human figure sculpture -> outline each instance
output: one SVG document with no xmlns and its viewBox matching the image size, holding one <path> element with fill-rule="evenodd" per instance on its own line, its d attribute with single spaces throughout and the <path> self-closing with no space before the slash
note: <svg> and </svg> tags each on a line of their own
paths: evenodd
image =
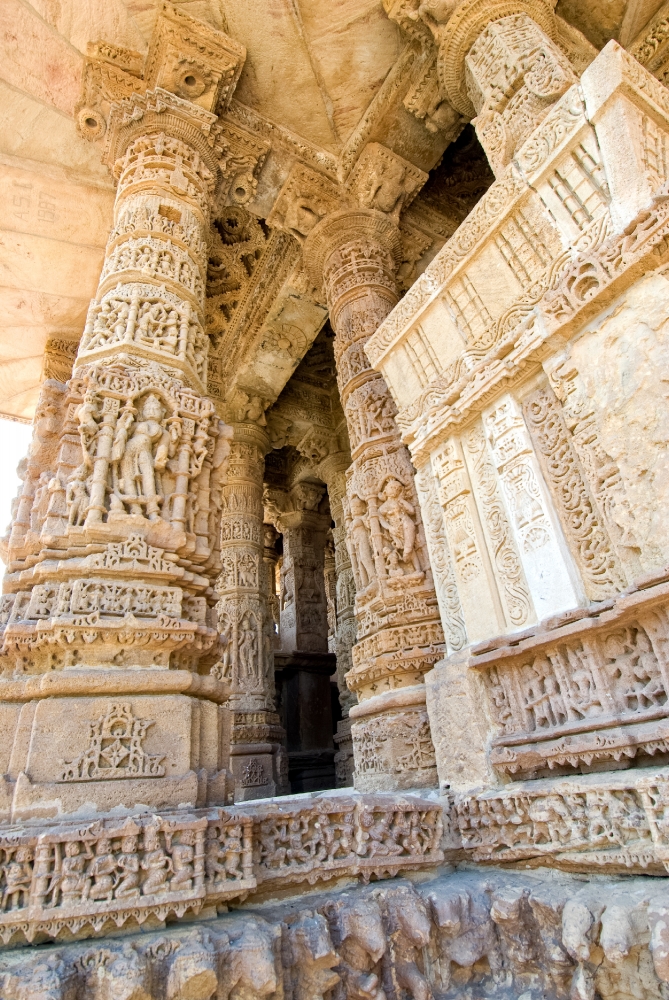
<svg viewBox="0 0 669 1000">
<path fill-rule="evenodd" d="M 163 424 L 165 413 L 163 405 L 157 395 L 151 393 L 144 400 L 140 417 L 129 431 L 123 426 L 112 447 L 118 444 L 120 450 L 122 435 L 128 434 L 122 455 L 118 460 L 120 472 L 119 483 L 124 499 L 129 502 L 130 514 L 142 514 L 144 503 L 148 518 L 156 521 L 159 517 L 158 501 L 159 475 L 165 469 L 170 453 L 170 434 Z"/>
<path fill-rule="evenodd" d="M 180 835 L 180 842 L 172 847 L 172 858 L 173 874 L 170 880 L 170 891 L 176 891 L 191 890 L 194 872 L 193 865 L 195 855 L 194 846 L 194 832 L 185 829 Z"/>
<path fill-rule="evenodd" d="M 61 862 L 60 872 L 53 876 L 49 891 L 53 893 L 53 902 L 56 903 L 58 892 L 60 892 L 62 906 L 67 906 L 88 898 L 88 891 L 90 887 L 90 880 L 86 878 L 86 865 L 91 856 L 90 852 L 82 854 L 78 842 L 70 841 L 65 843 L 65 855 Z"/>
<path fill-rule="evenodd" d="M 4 874 L 5 884 L 2 897 L 2 910 L 23 908 L 28 905 L 33 872 L 31 867 L 32 853 L 29 847 L 19 846 L 14 857 L 1 868 Z"/>
<path fill-rule="evenodd" d="M 350 509 L 352 520 L 349 528 L 347 541 L 349 545 L 349 552 L 353 564 L 357 569 L 362 589 L 366 588 L 375 578 L 376 574 L 373 556 L 365 518 L 366 508 L 364 503 L 359 497 L 353 496 L 350 501 Z"/>
<path fill-rule="evenodd" d="M 256 681 L 259 679 L 259 673 L 257 659 L 258 648 L 257 637 L 254 629 L 249 618 L 245 617 L 241 622 L 238 652 L 240 671 L 241 676 Z"/>
<path fill-rule="evenodd" d="M 139 895 L 139 877 L 140 863 L 137 851 L 137 837 L 131 835 L 123 838 L 121 845 L 121 852 L 117 859 L 117 867 L 120 874 L 116 885 L 115 898 L 124 898 Z"/>
<path fill-rule="evenodd" d="M 117 865 L 116 859 L 111 850 L 111 840 L 101 837 L 96 846 L 95 856 L 90 863 L 86 872 L 88 879 L 92 879 L 92 883 L 88 892 L 88 898 L 97 901 L 104 900 L 108 901 L 112 899 Z"/>
<path fill-rule="evenodd" d="M 387 483 L 384 492 L 380 495 L 385 498 L 379 509 L 379 519 L 381 524 L 388 532 L 397 552 L 405 563 L 411 563 L 416 572 L 421 572 L 421 565 L 415 548 L 416 528 L 414 520 L 415 512 L 414 506 L 403 497 L 403 486 L 398 480 L 391 478 Z"/>
<path fill-rule="evenodd" d="M 169 875 L 173 870 L 172 860 L 161 847 L 157 830 L 150 827 L 145 830 L 144 837 L 144 845 L 145 853 L 140 867 L 148 873 L 142 886 L 142 893 L 146 896 L 166 891 L 168 887 L 167 880 Z"/>
<path fill-rule="evenodd" d="M 86 483 L 87 477 L 87 468 L 82 465 L 76 469 L 66 488 L 66 502 L 68 513 L 68 524 L 72 526 L 79 526 L 83 524 L 90 499 Z"/>
<path fill-rule="evenodd" d="M 97 417 L 98 413 L 95 393 L 87 391 L 77 413 L 77 417 L 79 425 L 79 433 L 82 451 L 83 462 L 88 468 L 92 467 L 91 447 L 97 435 L 98 429 Z"/>
</svg>

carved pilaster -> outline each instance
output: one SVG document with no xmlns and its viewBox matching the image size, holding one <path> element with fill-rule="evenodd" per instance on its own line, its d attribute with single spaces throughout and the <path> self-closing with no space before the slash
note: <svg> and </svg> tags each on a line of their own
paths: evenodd
<svg viewBox="0 0 669 1000">
<path fill-rule="evenodd" d="M 352 464 L 347 473 L 346 498 L 342 498 L 347 542 L 356 588 L 357 643 L 353 648 L 353 666 L 347 676 L 348 688 L 357 693 L 360 704 L 350 709 L 357 787 L 368 789 L 429 785 L 435 783 L 434 756 L 425 707 L 423 676 L 443 653 L 443 640 L 414 481 L 414 471 L 394 421 L 395 407 L 384 380 L 372 370 L 364 352 L 365 343 L 398 300 L 395 272 L 399 253 L 399 233 L 390 215 L 371 209 L 354 209 L 332 213 L 311 231 L 305 246 L 305 259 L 316 282 L 323 282 L 336 335 L 335 354 L 339 387 L 351 444 Z M 388 191 L 384 207 L 391 208 L 397 203 Z"/>
</svg>

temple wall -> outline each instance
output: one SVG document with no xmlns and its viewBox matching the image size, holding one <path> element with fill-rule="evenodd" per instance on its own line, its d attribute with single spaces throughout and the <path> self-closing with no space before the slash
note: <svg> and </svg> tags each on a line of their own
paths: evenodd
<svg viewBox="0 0 669 1000">
<path fill-rule="evenodd" d="M 521 779 L 541 779 L 632 767 L 624 783 L 631 790 L 648 764 L 664 764 L 667 752 L 666 563 L 667 478 L 664 457 L 667 398 L 663 386 L 667 315 L 665 192 L 669 100 L 654 78 L 612 41 L 524 139 L 506 164 L 497 162 L 494 184 L 366 347 L 373 364 L 386 378 L 398 407 L 398 424 L 411 451 L 448 651 L 426 679 L 428 708 L 442 786 L 456 795 Z"/>
</svg>

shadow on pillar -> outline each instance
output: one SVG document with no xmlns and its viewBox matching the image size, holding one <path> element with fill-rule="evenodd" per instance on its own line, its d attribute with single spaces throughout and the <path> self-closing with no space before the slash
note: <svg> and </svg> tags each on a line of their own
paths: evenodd
<svg viewBox="0 0 669 1000">
<path fill-rule="evenodd" d="M 289 781 L 293 793 L 323 790 L 335 787 L 335 774 L 333 732 L 337 722 L 333 717 L 333 702 L 331 676 L 336 672 L 336 657 L 334 653 L 296 652 L 289 653 L 275 652 L 275 675 L 277 695 L 277 706 L 281 724 L 285 731 L 289 766 Z"/>
</svg>

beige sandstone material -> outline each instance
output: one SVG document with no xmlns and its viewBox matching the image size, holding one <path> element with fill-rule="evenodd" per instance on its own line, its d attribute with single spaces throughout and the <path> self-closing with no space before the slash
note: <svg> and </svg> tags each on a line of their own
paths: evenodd
<svg viewBox="0 0 669 1000">
<path fill-rule="evenodd" d="M 561 0 L 313 0 L 72 3 L 11 0 L 0 13 L 0 304 L 0 412 L 35 423 L 3 549 L 0 668 L 0 991 L 19 1000 L 252 1000 L 280 996 L 290 1000 L 539 1000 L 651 1000 L 669 995 L 666 880 L 669 869 L 669 584 L 666 366 L 669 242 L 669 7 L 654 0 L 579 5 Z"/>
</svg>

